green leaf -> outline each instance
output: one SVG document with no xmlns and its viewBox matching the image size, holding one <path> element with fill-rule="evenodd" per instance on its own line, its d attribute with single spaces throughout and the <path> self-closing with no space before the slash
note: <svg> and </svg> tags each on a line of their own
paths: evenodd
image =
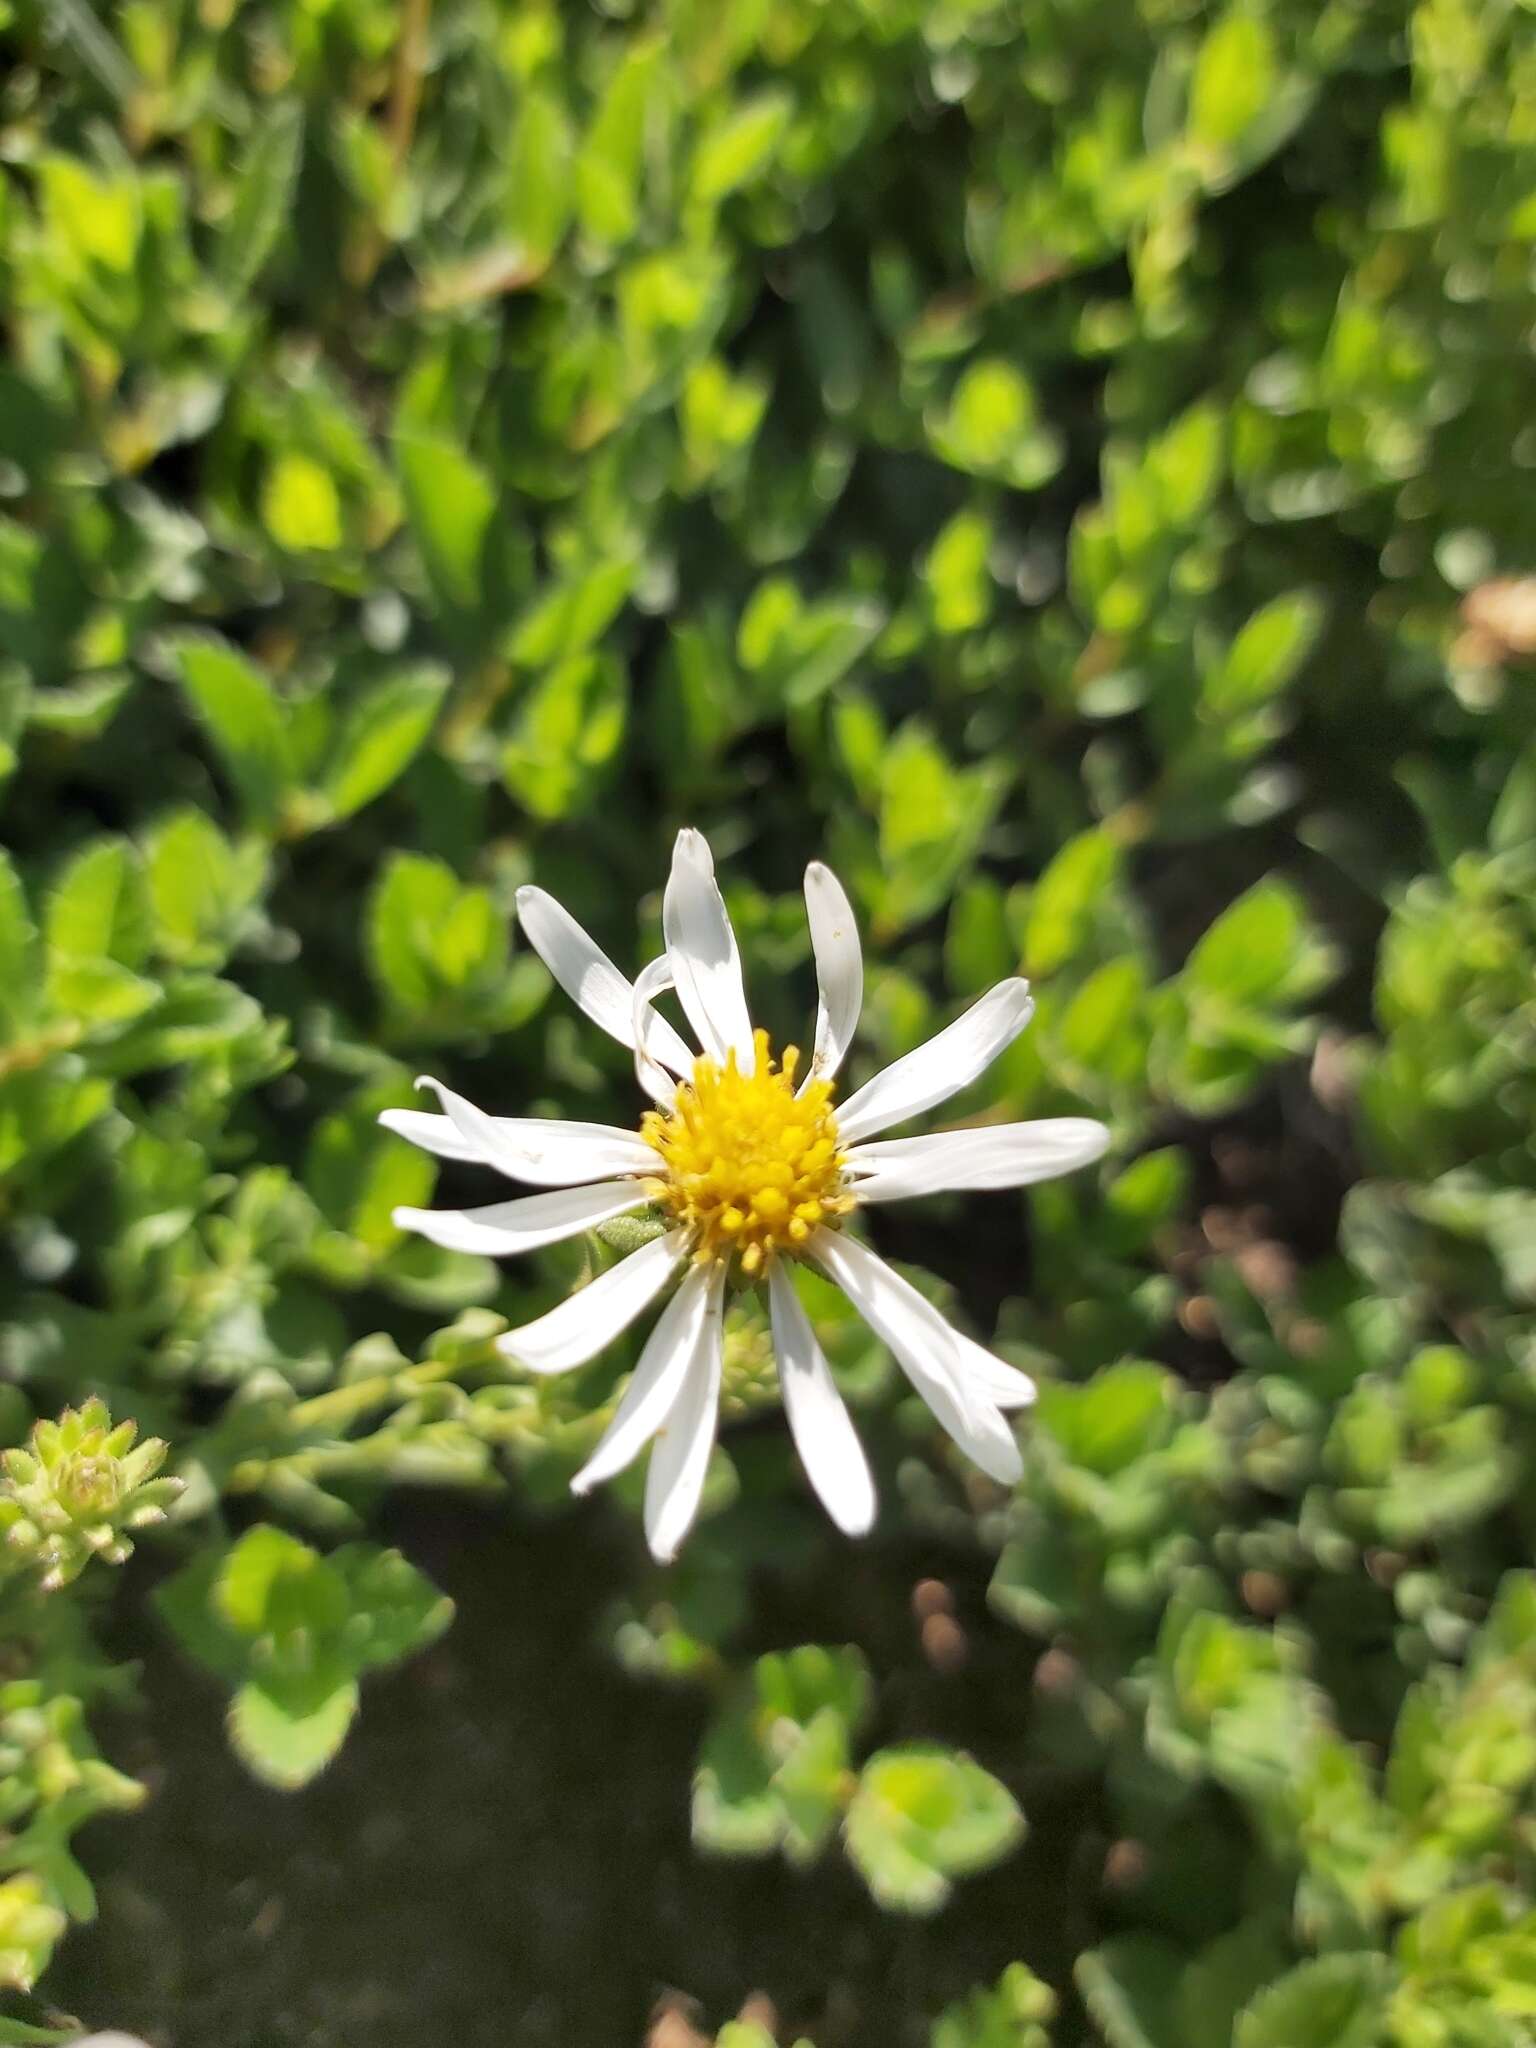
<svg viewBox="0 0 1536 2048">
<path fill-rule="evenodd" d="M 989 1605 L 1024 1631 L 1047 1639 L 1077 1616 L 1082 1600 L 1081 1565 L 1070 1535 L 1055 1516 L 1031 1515 L 1011 1535 L 1003 1549 L 988 1590 Z"/>
<path fill-rule="evenodd" d="M 1238 634 L 1220 665 L 1206 678 L 1202 691 L 1203 703 L 1213 717 L 1230 718 L 1256 708 L 1287 687 L 1310 654 L 1326 617 L 1320 599 L 1300 590 L 1272 601 L 1252 616 Z"/>
<path fill-rule="evenodd" d="M 289 220 L 302 149 L 303 100 L 292 97 L 271 101 L 237 172 L 237 195 L 217 241 L 212 266 L 214 276 L 228 298 L 237 299 L 251 289 Z"/>
<path fill-rule="evenodd" d="M 1299 894 L 1288 882 L 1272 877 L 1256 884 L 1219 916 L 1192 950 L 1182 976 L 1192 989 L 1221 1003 L 1248 1002 L 1272 1004 L 1302 999 L 1319 991 L 1336 973 L 1334 950 L 1316 935 Z"/>
<path fill-rule="evenodd" d="M 47 895 L 44 906 L 44 940 L 51 964 L 113 962 L 132 969 L 144 964 L 150 937 L 149 909 L 142 869 L 133 849 L 121 839 L 99 839 L 88 844 L 66 866 Z"/>
<path fill-rule="evenodd" d="M 691 175 L 691 194 L 698 203 L 709 207 L 757 176 L 769 161 L 789 121 L 793 106 L 787 93 L 769 91 L 743 101 L 706 131 L 696 148 Z"/>
<path fill-rule="evenodd" d="M 40 971 L 38 933 L 30 915 L 26 895 L 9 854 L 0 847 L 0 1024 L 14 1032 L 34 1014 Z"/>
<path fill-rule="evenodd" d="M 513 1029 L 535 1012 L 549 991 L 549 975 L 534 955 L 524 952 L 508 964 L 507 919 L 484 889 L 461 884 L 447 864 L 424 856 L 398 853 L 389 860 L 368 902 L 365 938 L 368 969 L 386 1000 L 392 1023 L 422 1038 L 455 1037 L 467 1030 Z"/>
<path fill-rule="evenodd" d="M 267 879 L 267 849 L 256 839 L 234 847 L 203 812 L 189 807 L 162 820 L 147 837 L 145 847 L 149 899 L 155 923 L 155 949 L 172 960 L 210 967 L 221 965 L 235 945 Z"/>
<path fill-rule="evenodd" d="M 1024 945 L 1025 966 L 1030 975 L 1049 976 L 1078 954 L 1091 939 L 1097 914 L 1118 880 L 1122 857 L 1120 847 L 1106 830 L 1097 827 L 1068 841 L 1053 858 L 1036 885 L 1031 901 Z"/>
<path fill-rule="evenodd" d="M 486 541 L 496 509 L 496 494 L 489 480 L 468 453 L 441 434 L 429 436 L 402 424 L 395 434 L 394 449 L 408 520 L 428 581 L 440 606 L 448 613 L 472 613 L 481 605 Z"/>
<path fill-rule="evenodd" d="M 249 1636 L 339 1625 L 345 1611 L 342 1593 L 319 1554 L 308 1545 L 273 1525 L 259 1524 L 246 1532 L 229 1552 L 210 1592 L 216 1614 L 236 1633 Z"/>
<path fill-rule="evenodd" d="M 994 1987 L 978 1987 L 963 2000 L 947 2008 L 934 2023 L 929 2038 L 929 2048 L 1050 2048 L 1046 2027 L 1057 2011 L 1055 1994 L 1024 1964 L 1016 1961 L 1005 1969 Z"/>
<path fill-rule="evenodd" d="M 985 1868 L 1010 1852 L 1024 1836 L 1025 1824 L 1016 1800 L 1000 1782 L 965 1755 L 933 1745 L 911 1744 L 878 1752 L 866 1762 L 844 1827 L 848 1850 L 877 1903 L 890 1910 L 922 1914 L 937 1910 L 950 1895 L 954 1878 Z"/>
<path fill-rule="evenodd" d="M 1018 365 L 1000 357 L 985 357 L 969 364 L 957 383 L 946 411 L 929 422 L 929 440 L 941 459 L 958 468 L 1005 481 L 1017 489 L 1036 489 L 1054 475 L 1062 460 L 1062 443 L 1054 430 L 1040 423 L 1034 391 Z"/>
<path fill-rule="evenodd" d="M 161 999 L 161 988 L 154 982 L 108 959 L 64 956 L 50 970 L 48 989 L 52 1007 L 90 1027 L 110 1028 L 124 1025 L 155 1009 Z"/>
<path fill-rule="evenodd" d="M 1100 1370 L 1087 1384 L 1048 1383 L 1040 1389 L 1039 1417 L 1074 1463 L 1103 1476 L 1113 1475 L 1165 1440 L 1174 1413 L 1175 1381 L 1163 1368 L 1142 1361 L 1125 1361 Z"/>
<path fill-rule="evenodd" d="M 1233 2048 L 1377 2048 L 1394 1971 L 1387 1958 L 1376 1953 L 1334 1954 L 1300 1964 L 1275 1983 L 1260 1991 L 1239 2017 L 1233 2036 Z"/>
<path fill-rule="evenodd" d="M 405 770 L 428 738 L 449 683 L 448 671 L 434 664 L 421 664 L 381 677 L 351 705 L 339 730 L 319 786 L 336 820 L 348 817 L 388 789 Z"/>
<path fill-rule="evenodd" d="M 553 94 L 536 87 L 528 89 L 518 113 L 507 157 L 505 224 L 525 271 L 536 275 L 550 262 L 566 232 L 576 200 L 571 169 L 572 133 L 565 109 Z"/>
<path fill-rule="evenodd" d="M 1188 126 L 1191 138 L 1203 148 L 1225 157 L 1268 106 L 1276 87 L 1276 55 L 1273 33 L 1263 15 L 1245 6 L 1231 10 L 1212 25 L 1201 43 L 1190 84 Z"/>
<path fill-rule="evenodd" d="M 35 2025 L 13 2018 L 0 2015 L 0 2043 L 5 2048 L 64 2048 L 64 2044 L 79 2041 L 78 2029 L 75 2025 L 52 2026 Z"/>
<path fill-rule="evenodd" d="M 268 469 L 261 493 L 261 519 L 277 545 L 293 553 L 334 551 L 343 545 L 345 534 L 341 497 L 329 470 L 304 451 L 289 449 L 280 453 Z"/>
<path fill-rule="evenodd" d="M 342 1580 L 349 1608 L 344 1629 L 346 1659 L 363 1669 L 379 1668 L 414 1654 L 436 1640 L 452 1622 L 454 1604 L 397 1551 L 368 1544 L 347 1545 L 331 1553 L 326 1563 Z"/>
<path fill-rule="evenodd" d="M 525 701 L 519 721 L 501 753 L 501 772 L 508 790 L 534 817 L 559 818 L 588 803 L 623 741 L 629 697 L 625 672 L 616 658 L 600 652 L 571 658 L 552 670 Z"/>
<path fill-rule="evenodd" d="M 1505 780 L 1491 818 L 1488 837 L 1490 849 L 1495 852 L 1509 852 L 1536 842 L 1536 743 L 1532 743 L 1519 757 Z"/>
<path fill-rule="evenodd" d="M 664 41 L 658 39 L 633 43 L 616 69 L 584 139 L 575 165 L 576 205 L 582 229 L 597 243 L 614 247 L 630 239 L 639 224 L 647 133 L 654 131 L 673 83 Z"/>
<path fill-rule="evenodd" d="M 694 1838 L 701 1846 L 723 1854 L 764 1854 L 781 1845 L 797 1862 L 816 1855 L 846 1804 L 850 1743 L 868 1708 L 869 1679 L 859 1651 L 806 1645 L 757 1659 L 749 1679 L 710 1726 L 695 1775 L 692 1815 Z"/>
<path fill-rule="evenodd" d="M 337 1755 L 359 1706 L 359 1695 L 356 1681 L 345 1680 L 316 1695 L 275 1691 L 256 1681 L 242 1685 L 231 1700 L 228 1723 L 232 1746 L 255 1776 L 280 1790 L 296 1790 L 311 1780 Z"/>
<path fill-rule="evenodd" d="M 936 537 L 923 569 L 936 629 L 946 635 L 970 632 L 984 623 L 992 610 L 994 586 L 988 563 L 995 535 L 991 520 L 972 507 L 953 515 Z"/>
<path fill-rule="evenodd" d="M 1109 2048 L 1185 2048 L 1176 2021 L 1176 2003 L 1181 1971 L 1179 1956 L 1162 1942 L 1141 1934 L 1118 1936 L 1079 1957 L 1073 1975 L 1088 2010 Z"/>
<path fill-rule="evenodd" d="M 286 712 L 267 678 L 243 654 L 211 634 L 185 635 L 173 644 L 172 651 L 183 691 L 215 750 L 253 825 L 263 828 L 275 826 L 294 775 Z"/>
</svg>

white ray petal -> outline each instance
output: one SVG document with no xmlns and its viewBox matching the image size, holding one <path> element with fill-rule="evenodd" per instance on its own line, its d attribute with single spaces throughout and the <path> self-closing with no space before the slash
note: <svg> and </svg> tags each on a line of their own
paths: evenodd
<svg viewBox="0 0 1536 2048">
<path fill-rule="evenodd" d="M 856 1192 L 861 1203 L 896 1200 L 944 1191 L 1003 1189 L 1022 1186 L 1067 1173 L 1100 1158 L 1108 1146 L 1110 1134 L 1104 1124 L 1085 1118 L 1058 1118 L 984 1127 L 874 1142 L 852 1148 L 848 1160 L 849 1172 L 858 1177 Z"/>
<path fill-rule="evenodd" d="M 597 1123 L 561 1120 L 483 1117 L 494 1136 L 495 1152 L 488 1151 L 449 1115 L 390 1108 L 380 1113 L 379 1122 L 390 1131 L 438 1157 L 490 1165 L 508 1176 L 537 1186 L 566 1186 L 617 1174 L 656 1172 L 659 1163 L 656 1153 L 633 1131 Z"/>
<path fill-rule="evenodd" d="M 851 1536 L 865 1535 L 873 1522 L 876 1504 L 874 1484 L 865 1455 L 841 1395 L 784 1262 L 775 1260 L 768 1270 L 773 1341 L 786 1412 L 795 1442 L 810 1482 L 837 1526 Z"/>
<path fill-rule="evenodd" d="M 1004 1485 L 1014 1483 L 1022 1472 L 1022 1459 L 1013 1434 L 997 1406 L 975 1379 L 968 1377 L 954 1331 L 944 1318 L 910 1285 L 866 1247 L 848 1236 L 818 1227 L 806 1249 L 848 1297 L 863 1318 L 888 1347 L 945 1430 L 980 1468 Z"/>
<path fill-rule="evenodd" d="M 637 1081 L 663 1109 L 670 1110 L 676 1098 L 676 1084 L 656 1058 L 657 1027 L 664 1022 L 652 1007 L 656 996 L 675 987 L 675 979 L 669 954 L 664 953 L 645 967 L 637 978 L 632 995 L 632 1017 Z"/>
<path fill-rule="evenodd" d="M 678 833 L 663 905 L 663 930 L 684 1011 L 706 1054 L 722 1064 L 734 1050 L 738 1070 L 745 1075 L 754 1072 L 754 1045 L 736 939 L 715 877 L 712 856 L 702 834 L 690 827 Z"/>
<path fill-rule="evenodd" d="M 1012 978 L 995 986 L 958 1019 L 923 1045 L 893 1063 L 856 1092 L 837 1112 L 838 1131 L 845 1143 L 854 1143 L 914 1116 L 957 1093 L 974 1081 L 1027 1025 L 1034 1008 L 1027 981 Z"/>
<path fill-rule="evenodd" d="M 499 1337 L 495 1347 L 504 1357 L 538 1375 L 561 1373 L 587 1363 L 627 1328 L 663 1288 L 683 1255 L 686 1234 L 675 1230 L 640 1247 L 541 1317 Z"/>
<path fill-rule="evenodd" d="M 524 1253 L 552 1244 L 642 1205 L 647 1197 L 634 1181 L 613 1181 L 551 1191 L 515 1200 L 463 1210 L 433 1210 L 401 1206 L 392 1211 L 396 1227 L 417 1233 L 443 1248 L 495 1257 Z"/>
<path fill-rule="evenodd" d="M 712 1301 L 717 1301 L 724 1286 L 724 1267 L 694 1266 L 658 1319 L 608 1427 L 588 1461 L 572 1480 L 572 1492 L 583 1494 L 628 1466 L 679 1406 L 687 1378 L 709 1320 Z"/>
<path fill-rule="evenodd" d="M 1000 1409 L 1006 1410 L 1022 1408 L 1033 1404 L 1037 1397 L 1036 1383 L 1030 1376 L 996 1356 L 951 1326 L 950 1334 L 958 1347 L 962 1370 L 981 1386 L 987 1399 Z"/>
<path fill-rule="evenodd" d="M 522 930 L 557 982 L 588 1016 L 622 1044 L 634 1047 L 631 984 L 584 929 L 551 895 L 539 888 L 527 885 L 517 892 L 518 915 Z M 674 1029 L 659 1017 L 648 1041 L 655 1056 L 680 1076 L 691 1073 L 695 1059 Z"/>
<path fill-rule="evenodd" d="M 803 1086 L 814 1080 L 836 1074 L 854 1036 L 862 1006 L 863 974 L 859 934 L 851 904 L 837 877 L 823 864 L 815 861 L 807 867 L 804 885 L 809 925 L 818 979 L 818 1006 L 813 1056 Z"/>
<path fill-rule="evenodd" d="M 649 1546 L 657 1562 L 671 1563 L 695 1519 L 701 1499 L 716 1432 L 722 1368 L 722 1308 L 724 1277 L 722 1268 L 680 1395 L 651 1452 L 645 1488 L 644 1519 Z"/>
</svg>

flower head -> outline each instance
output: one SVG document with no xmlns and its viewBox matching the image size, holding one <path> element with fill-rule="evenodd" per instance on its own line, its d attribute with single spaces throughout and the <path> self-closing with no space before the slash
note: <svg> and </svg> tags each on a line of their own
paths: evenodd
<svg viewBox="0 0 1536 2048">
<path fill-rule="evenodd" d="M 26 1446 L 0 1452 L 0 1532 L 6 1544 L 40 1568 L 42 1589 L 50 1592 L 74 1580 L 93 1556 L 121 1564 L 133 1551 L 132 1533 L 159 1522 L 184 1487 L 180 1479 L 156 1476 L 169 1450 L 164 1440 L 152 1437 L 135 1446 L 136 1425 L 128 1420 L 114 1427 L 104 1403 L 93 1398 L 57 1419 L 36 1421 Z"/>
<path fill-rule="evenodd" d="M 715 1433 L 720 1393 L 725 1293 L 730 1282 L 766 1283 L 775 1353 L 791 1430 L 813 1486 L 844 1531 L 862 1534 L 874 1518 L 874 1490 L 867 1462 L 789 1273 L 791 1260 L 802 1259 L 838 1283 L 960 1448 L 1004 1485 L 1019 1477 L 1021 1456 L 1004 1412 L 1034 1399 L 1031 1380 L 961 1334 L 913 1287 L 844 1227 L 860 1207 L 927 1193 L 1022 1186 L 1092 1162 L 1107 1148 L 1108 1131 L 1090 1119 L 1064 1118 L 892 1139 L 879 1135 L 966 1089 L 1026 1026 L 1034 1008 L 1025 980 L 1003 980 L 954 1023 L 838 1103 L 834 1085 L 862 1007 L 862 960 L 854 915 L 839 882 L 820 862 L 807 868 L 805 892 L 820 995 L 810 1061 L 791 1045 L 778 1057 L 749 1018 L 737 945 L 702 834 L 680 832 L 663 904 L 664 953 L 631 984 L 555 900 L 534 887 L 518 893 L 522 929 L 557 981 L 593 1020 L 634 1050 L 638 1080 L 653 1102 L 636 1132 L 599 1124 L 488 1116 L 434 1080 L 442 1114 L 386 1110 L 384 1124 L 439 1156 L 479 1162 L 546 1192 L 464 1211 L 396 1210 L 395 1221 L 445 1247 L 499 1256 L 534 1250 L 648 1204 L 660 1211 L 665 1230 L 544 1316 L 499 1340 L 504 1354 L 534 1373 L 562 1373 L 589 1361 L 643 1312 L 681 1271 L 603 1438 L 572 1485 L 580 1493 L 627 1466 L 654 1439 L 644 1501 L 647 1536 L 658 1559 L 672 1558 L 696 1514 Z M 696 1055 L 653 1005 L 673 989 L 702 1050 Z"/>
</svg>

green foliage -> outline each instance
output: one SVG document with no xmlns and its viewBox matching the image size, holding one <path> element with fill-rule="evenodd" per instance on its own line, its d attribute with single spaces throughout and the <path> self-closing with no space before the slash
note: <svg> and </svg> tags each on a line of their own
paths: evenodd
<svg viewBox="0 0 1536 2048">
<path fill-rule="evenodd" d="M 693 1834 L 700 1847 L 723 1854 L 765 1854 L 779 1847 L 795 1864 L 812 1860 L 840 1822 L 848 1853 L 878 1903 L 894 1911 L 931 1913 L 946 1901 L 956 1877 L 985 1867 L 1008 1853 L 1024 1835 L 1023 1817 L 1007 1788 L 968 1757 L 936 1745 L 879 1750 L 855 1773 L 851 1766 L 852 1741 L 869 1710 L 870 1679 L 863 1659 L 854 1648 L 835 1652 L 806 1645 L 758 1660 L 746 1682 L 724 1704 L 702 1746 L 694 1789 Z"/>
<path fill-rule="evenodd" d="M 946 2010 L 936 2020 L 930 2034 L 930 2048 L 1049 2048 L 1048 2025 L 1057 2010 L 1057 2001 L 1047 1985 L 1020 1962 L 1009 1965 L 994 1987 L 980 1987 Z"/>
<path fill-rule="evenodd" d="M 362 1544 L 345 1545 L 326 1556 L 272 1525 L 258 1524 L 222 1554 L 206 1548 L 160 1590 L 157 1604 L 184 1649 L 233 1688 L 228 1720 L 231 1740 L 244 1761 L 262 1780 L 288 1791 L 304 1785 L 335 1756 L 357 1711 L 361 1674 L 412 1654 L 435 1639 L 451 1620 L 452 1605 L 397 1553 Z"/>
<path fill-rule="evenodd" d="M 377 1125 L 425 1069 L 498 1113 L 635 1121 L 630 1057 L 578 1021 L 513 928 L 518 887 L 549 886 L 628 973 L 653 947 L 665 845 L 682 822 L 710 829 L 763 1021 L 802 1044 L 814 1004 L 798 870 L 825 857 L 848 885 L 866 940 L 867 1000 L 849 1088 L 1014 972 L 1034 982 L 1033 1025 L 945 1120 L 1094 1114 L 1116 1137 L 1096 1175 L 923 1211 L 970 1326 L 1041 1381 L 1014 1491 L 965 1480 L 853 1312 L 813 1281 L 805 1303 L 879 1471 L 883 1523 L 854 1575 L 806 1517 L 757 1304 L 732 1310 L 723 1437 L 694 1553 L 661 1582 L 614 1558 L 606 1631 L 629 1673 L 711 1690 L 692 1803 L 699 1848 L 814 1863 L 838 1838 L 877 1906 L 929 1912 L 1046 1815 L 1069 1814 L 1047 1899 L 975 1937 L 991 1987 L 937 2011 L 914 1948 L 906 2035 L 964 2048 L 1523 2048 L 1532 2032 L 1536 1282 L 1536 551 L 1529 380 L 1536 175 L 1528 8 L 1507 0 L 1302 5 L 1299 0 L 657 0 L 655 5 L 41 5 L 1 9 L 0 798 L 0 1980 L 19 1990 L 92 1903 L 72 1832 L 138 1793 L 91 1749 L 86 1716 L 124 1683 L 93 1646 L 92 1607 L 141 1530 L 174 1566 L 160 1601 L 176 1635 L 230 1690 L 233 1742 L 258 1776 L 297 1786 L 336 1751 L 368 1670 L 430 1639 L 448 1608 L 366 1532 L 388 1486 L 502 1487 L 551 1512 L 604 1427 L 641 1339 L 561 1380 L 522 1374 L 494 1346 L 637 1241 L 632 1223 L 502 1268 L 401 1235 L 392 1212 L 431 1202 L 438 1166 Z M 904 1610 L 919 1543 L 966 1596 L 910 1654 L 877 1617 Z M 57 2036 L 6 2012 L 0 2040 Z M 455 1162 L 451 1198 L 493 1199 Z"/>
<path fill-rule="evenodd" d="M 1002 1783 L 968 1757 L 936 1745 L 912 1744 L 880 1750 L 864 1766 L 846 1821 L 848 1849 L 877 1902 L 892 1910 L 915 1913 L 934 1912 L 949 1899 L 955 1879 L 985 1868 L 1013 1849 L 1024 1835 L 1024 1820 L 1016 1802 Z"/>
</svg>

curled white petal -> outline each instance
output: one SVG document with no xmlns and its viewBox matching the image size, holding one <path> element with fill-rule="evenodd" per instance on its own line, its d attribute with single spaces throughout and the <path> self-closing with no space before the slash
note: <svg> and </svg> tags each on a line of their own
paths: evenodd
<svg viewBox="0 0 1536 2048">
<path fill-rule="evenodd" d="M 838 1129 L 845 1143 L 854 1143 L 916 1115 L 961 1091 L 979 1076 L 1028 1024 L 1034 1008 L 1027 981 L 1015 978 L 999 983 L 943 1031 L 875 1076 L 844 1103 L 837 1113 Z"/>
<path fill-rule="evenodd" d="M 577 921 L 547 891 L 528 885 L 517 892 L 518 918 L 525 935 L 554 978 L 583 1011 L 619 1042 L 634 1047 L 631 984 Z M 659 1017 L 648 1041 L 654 1056 L 678 1075 L 690 1074 L 695 1060 L 675 1030 Z"/>
<path fill-rule="evenodd" d="M 552 1244 L 640 1206 L 647 1199 L 634 1181 L 612 1181 L 545 1192 L 515 1200 L 463 1210 L 433 1210 L 401 1206 L 392 1211 L 396 1227 L 417 1233 L 442 1248 L 494 1257 L 524 1253 Z"/>
<path fill-rule="evenodd" d="M 722 1064 L 734 1050 L 738 1071 L 750 1075 L 754 1070 L 754 1046 L 736 938 L 715 878 L 712 856 L 702 833 L 686 827 L 678 835 L 663 904 L 663 932 L 683 1009 L 706 1054 Z"/>
<path fill-rule="evenodd" d="M 468 1133 L 481 1130 L 481 1122 L 455 1121 L 451 1115 L 390 1108 L 380 1113 L 379 1122 L 390 1131 L 438 1157 L 489 1165 L 512 1178 L 543 1187 L 568 1186 L 617 1174 L 654 1172 L 658 1166 L 657 1155 L 631 1130 L 591 1122 L 477 1116 L 493 1135 L 494 1143 L 488 1146 Z"/>
<path fill-rule="evenodd" d="M 724 1275 L 723 1268 L 710 1292 L 707 1313 L 687 1368 L 682 1389 L 652 1448 L 646 1482 L 643 1517 L 650 1550 L 658 1562 L 670 1563 L 690 1529 L 698 1511 L 715 1436 L 723 1362 L 722 1312 Z"/>
<path fill-rule="evenodd" d="M 1110 1133 L 1103 1124 L 1084 1118 L 1058 1118 L 984 1127 L 873 1142 L 852 1148 L 848 1160 L 849 1171 L 857 1177 L 856 1193 L 861 1202 L 889 1201 L 945 1191 L 1001 1189 L 1022 1186 L 1064 1174 L 1095 1161 L 1107 1149 Z"/>
<path fill-rule="evenodd" d="M 773 1341 L 784 1403 L 794 1441 L 810 1482 L 837 1526 L 850 1536 L 864 1535 L 873 1523 L 876 1503 L 874 1485 L 866 1457 L 832 1374 L 784 1262 L 776 1260 L 769 1269 L 769 1285 Z"/>
<path fill-rule="evenodd" d="M 1036 1383 L 1030 1376 L 996 1356 L 951 1326 L 950 1334 L 958 1347 L 962 1370 L 981 1387 L 987 1399 L 1000 1409 L 1006 1410 L 1022 1408 L 1033 1404 L 1037 1397 Z"/>
<path fill-rule="evenodd" d="M 656 1323 L 613 1417 L 590 1459 L 572 1480 L 572 1490 L 580 1495 L 625 1468 L 666 1423 L 682 1396 L 687 1377 L 710 1317 L 711 1303 L 718 1301 L 724 1286 L 724 1267 L 693 1266 Z"/>
<path fill-rule="evenodd" d="M 670 1109 L 676 1094 L 676 1085 L 656 1056 L 657 1027 L 665 1023 L 652 1006 L 656 996 L 675 987 L 675 979 L 669 954 L 664 953 L 645 967 L 637 978 L 632 995 L 632 1018 L 636 1073 L 640 1085 L 663 1108 Z"/>
<path fill-rule="evenodd" d="M 966 1369 L 955 1331 L 931 1304 L 865 1246 L 843 1234 L 818 1227 L 806 1247 L 890 1350 L 945 1430 L 974 1463 L 1002 1484 L 1013 1484 L 1022 1472 L 1019 1447 L 995 1400 Z"/>
<path fill-rule="evenodd" d="M 585 1364 L 619 1336 L 659 1293 L 684 1255 L 685 1234 L 675 1230 L 641 1247 L 539 1318 L 499 1337 L 496 1347 L 503 1356 L 535 1374 L 557 1374 Z"/>
<path fill-rule="evenodd" d="M 861 1010 L 863 986 L 862 956 L 857 925 L 849 899 L 833 872 L 819 861 L 807 866 L 804 885 L 808 919 L 818 979 L 818 1005 L 813 1056 L 803 1086 L 815 1079 L 832 1077 L 837 1071 L 853 1039 Z"/>
</svg>

